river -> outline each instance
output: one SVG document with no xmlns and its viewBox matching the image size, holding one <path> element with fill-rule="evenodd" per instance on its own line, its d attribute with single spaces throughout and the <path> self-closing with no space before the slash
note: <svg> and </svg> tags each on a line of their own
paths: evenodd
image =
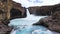
<svg viewBox="0 0 60 34">
<path fill-rule="evenodd" d="M 30 15 L 29 11 L 28 10 L 29 9 L 25 9 L 27 10 L 27 16 L 26 18 L 18 18 L 11 20 L 9 24 L 8 25 L 14 28 L 11 33 L 12 34 L 58 34 L 56 33 L 55 33 L 42 26 L 35 26 L 31 24 L 38 22 L 41 18 L 47 17 L 49 16 L 38 16 Z"/>
</svg>

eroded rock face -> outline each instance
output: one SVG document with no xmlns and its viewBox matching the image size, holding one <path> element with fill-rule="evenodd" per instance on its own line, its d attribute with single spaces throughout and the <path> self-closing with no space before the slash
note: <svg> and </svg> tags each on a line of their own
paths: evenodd
<svg viewBox="0 0 60 34">
<path fill-rule="evenodd" d="M 55 11 L 59 11 L 60 9 L 60 4 L 55 4 L 57 5 L 45 6 L 40 6 L 30 7 L 28 8 L 30 13 L 36 15 L 42 16 L 46 16 L 47 14 L 47 16 L 52 15 Z"/>
<path fill-rule="evenodd" d="M 25 18 L 26 16 L 26 8 L 21 6 L 21 4 L 19 3 L 17 3 L 11 0 L 0 0 L 0 21 L 1 19 L 4 23 L 8 25 L 9 22 L 8 21 L 12 19 L 19 18 Z M 7 22 L 8 23 L 6 23 L 6 22 Z"/>
<path fill-rule="evenodd" d="M 26 8 L 21 6 L 21 4 L 19 3 L 15 3 L 17 2 L 12 1 L 12 6 L 10 10 L 11 15 L 9 16 L 12 18 L 22 18 L 26 17 Z"/>
<path fill-rule="evenodd" d="M 53 31 L 59 32 L 60 34 L 60 11 L 56 11 L 54 14 L 48 17 L 43 18 L 40 20 L 38 20 L 40 21 L 32 25 L 42 25 L 49 29 Z"/>
<path fill-rule="evenodd" d="M 6 25 L 1 21 L 0 22 L 0 34 L 10 34 L 10 33 L 12 30 L 12 28 Z"/>
<path fill-rule="evenodd" d="M 0 11 L 1 9 L 3 13 L 1 13 L 5 15 L 2 17 L 5 17 L 7 19 L 18 18 L 18 17 L 21 18 L 26 17 L 26 11 L 25 7 L 22 7 L 20 3 L 17 3 L 11 0 L 1 0 L 0 3 Z M 13 10 L 14 12 L 16 10 L 15 14 L 17 11 L 18 13 L 14 15 L 15 16 L 11 16 L 14 14 Z M 19 12 L 21 14 L 17 15 Z"/>
<path fill-rule="evenodd" d="M 26 11 L 25 7 L 22 7 L 20 3 L 17 3 L 11 0 L 0 0 L 0 34 L 10 34 L 11 30 L 13 29 L 7 25 L 9 24 L 11 19 L 19 18 L 23 18 L 26 17 Z"/>
<path fill-rule="evenodd" d="M 31 14 L 39 15 L 42 16 L 51 15 L 51 13 L 53 9 L 53 7 L 51 6 L 43 6 L 41 7 L 30 7 L 28 8 Z"/>
</svg>

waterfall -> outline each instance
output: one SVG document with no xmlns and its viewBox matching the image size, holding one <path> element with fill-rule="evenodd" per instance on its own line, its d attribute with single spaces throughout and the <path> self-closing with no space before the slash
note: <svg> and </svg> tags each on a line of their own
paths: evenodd
<svg viewBox="0 0 60 34">
<path fill-rule="evenodd" d="M 39 31 L 39 32 L 36 33 L 47 32 L 46 28 L 40 26 L 34 26 L 32 24 L 38 22 L 40 19 L 48 16 L 35 16 L 33 15 L 32 14 L 30 15 L 29 10 L 28 9 L 26 9 L 27 10 L 27 17 L 26 18 L 17 18 L 17 19 L 14 19 L 10 21 L 10 23 L 8 25 L 10 26 L 13 26 L 15 28 L 11 31 L 11 34 L 20 34 L 21 33 L 21 34 L 29 34 L 29 32 L 31 32 L 31 30 L 34 30 L 32 33 L 32 34 L 35 33 L 36 31 Z M 43 31 L 43 30 L 46 30 L 46 31 Z M 41 29 L 39 30 L 39 29 Z M 40 31 L 42 31 L 40 32 Z M 50 33 L 51 33 L 51 32 Z"/>
<path fill-rule="evenodd" d="M 28 8 L 27 10 L 26 8 L 27 12 L 27 17 L 31 16 L 30 15 Z"/>
<path fill-rule="evenodd" d="M 32 24 L 37 22 L 42 18 L 47 17 L 45 16 L 35 16 L 31 14 L 31 16 L 28 9 L 26 9 L 27 11 L 27 17 L 25 18 L 19 18 L 11 20 L 9 24 L 7 25 L 14 27 L 14 29 L 21 30 L 22 30 L 27 27 L 29 27 L 29 29 L 32 25 Z M 14 31 L 15 33 L 15 30 Z M 13 32 L 13 31 L 12 30 L 12 32 Z"/>
<path fill-rule="evenodd" d="M 46 16 L 35 16 L 31 14 L 31 16 L 28 9 L 26 9 L 27 11 L 27 17 L 25 18 L 20 18 L 14 19 L 10 21 L 9 26 L 13 26 L 22 25 L 29 25 L 27 26 L 33 25 L 31 24 L 38 22 L 41 18 L 48 17 Z"/>
<path fill-rule="evenodd" d="M 27 17 L 24 19 L 31 20 L 36 20 L 36 22 L 42 18 L 46 17 L 48 16 L 36 16 L 32 14 L 30 14 L 28 9 L 26 9 L 27 11 Z"/>
<path fill-rule="evenodd" d="M 28 9 L 26 9 L 27 10 L 27 17 L 26 18 L 17 18 L 17 19 L 14 19 L 10 21 L 10 23 L 7 25 L 11 26 L 16 29 L 16 30 L 13 29 L 12 31 L 11 34 L 34 34 L 34 33 L 36 34 L 35 32 L 37 32 L 38 34 L 44 34 L 43 32 L 45 32 L 45 34 L 52 34 L 51 31 L 48 30 L 48 29 L 46 30 L 46 29 L 44 29 L 44 27 L 41 27 L 41 26 L 33 26 L 32 24 L 38 22 L 40 19 L 48 16 L 35 16 L 30 14 Z M 58 1 L 57 3 L 55 1 L 53 3 L 52 2 L 48 0 L 48 2 L 46 2 L 43 0 L 44 2 L 43 3 L 34 3 L 34 0 L 33 1 L 31 0 L 32 2 L 28 2 L 29 0 L 28 1 L 27 0 L 24 0 L 24 1 L 23 0 L 18 0 L 18 1 L 17 0 L 14 0 L 15 2 L 17 2 L 17 3 L 21 3 L 23 7 L 30 7 L 30 6 L 43 6 L 43 5 L 50 5 L 50 4 L 52 5 L 56 3 L 56 4 L 59 3 Z M 45 31 L 42 31 L 45 30 Z M 38 0 L 37 0 L 38 1 Z M 51 3 L 50 2 L 51 2 Z M 54 3 L 55 2 L 55 3 Z M 52 3 L 52 4 L 51 3 Z M 28 26 L 28 27 L 27 27 Z M 22 30 L 22 31 L 21 30 Z M 42 33 L 41 33 L 42 32 Z"/>
</svg>

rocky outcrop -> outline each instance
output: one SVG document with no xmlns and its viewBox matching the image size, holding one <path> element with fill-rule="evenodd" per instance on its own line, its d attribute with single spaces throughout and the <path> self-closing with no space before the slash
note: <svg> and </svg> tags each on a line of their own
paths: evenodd
<svg viewBox="0 0 60 34">
<path fill-rule="evenodd" d="M 44 6 L 40 7 L 30 7 L 28 8 L 30 13 L 36 15 L 44 16 L 49 15 L 51 15 L 51 13 L 53 9 L 53 7 L 51 6 Z"/>
<path fill-rule="evenodd" d="M 6 0 L 4 1 L 4 0 L 2 0 L 0 1 L 0 9 L 3 13 L 4 16 L 3 16 L 6 19 L 18 18 L 18 17 L 20 18 L 20 17 L 26 17 L 26 10 L 25 7 L 22 7 L 20 3 L 17 3 L 11 0 Z M 17 13 L 17 14 L 14 13 Z M 17 15 L 17 14 L 19 14 Z M 13 16 L 13 15 L 15 15 Z M 15 12 L 14 11 L 15 11 Z"/>
<path fill-rule="evenodd" d="M 22 7 L 20 3 L 17 3 L 11 0 L 0 0 L 0 34 L 10 34 L 10 30 L 11 32 L 12 28 L 8 26 L 8 23 L 10 23 L 10 20 L 13 19 L 18 18 L 22 18 L 26 17 L 26 11 L 25 7 Z"/>
<path fill-rule="evenodd" d="M 60 11 L 56 11 L 53 15 L 43 18 L 36 23 L 32 25 L 42 25 L 51 30 L 51 31 L 55 31 L 60 33 Z"/>
<path fill-rule="evenodd" d="M 12 1 L 12 6 L 10 12 L 11 19 L 12 18 L 22 18 L 26 17 L 26 8 L 21 6 L 21 4 L 19 3 L 15 3 L 17 2 Z"/>
<path fill-rule="evenodd" d="M 40 6 L 30 7 L 28 8 L 31 15 L 32 14 L 42 16 L 48 16 L 52 15 L 55 11 L 59 11 L 60 9 L 60 4 L 56 4 L 56 5 L 44 6 Z"/>
<path fill-rule="evenodd" d="M 10 33 L 12 30 L 12 28 L 4 24 L 3 21 L 0 21 L 0 34 L 10 34 Z"/>
<path fill-rule="evenodd" d="M 25 7 L 22 7 L 20 3 L 17 3 L 11 0 L 0 0 L 0 20 L 1 20 L 6 24 L 8 24 L 9 22 L 8 21 L 12 19 L 18 18 L 22 18 L 26 17 L 26 11 Z M 6 22 L 7 22 L 8 23 L 6 23 Z"/>
</svg>

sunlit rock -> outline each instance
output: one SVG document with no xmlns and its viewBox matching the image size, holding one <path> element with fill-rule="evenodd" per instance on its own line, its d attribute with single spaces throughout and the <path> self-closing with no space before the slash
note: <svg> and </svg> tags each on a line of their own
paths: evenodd
<svg viewBox="0 0 60 34">
<path fill-rule="evenodd" d="M 22 7 L 20 3 L 17 3 L 11 0 L 0 0 L 0 22 L 1 20 L 0 27 L 0 34 L 10 34 L 11 29 L 12 30 L 8 25 L 9 22 L 10 24 L 10 20 L 13 19 L 18 18 L 22 18 L 26 17 L 26 11 L 25 7 Z"/>
<path fill-rule="evenodd" d="M 22 7 L 20 3 L 17 3 L 11 0 L 2 0 L 0 1 L 0 10 L 2 10 L 3 13 L 5 15 L 3 16 L 6 19 L 18 18 L 19 17 L 20 18 L 20 17 L 26 17 L 26 10 L 25 7 Z M 15 14 L 14 17 L 13 14 Z M 17 13 L 17 14 L 14 13 Z M 17 14 L 19 14 L 17 15 Z M 14 12 L 15 11 L 15 12 Z"/>
</svg>

